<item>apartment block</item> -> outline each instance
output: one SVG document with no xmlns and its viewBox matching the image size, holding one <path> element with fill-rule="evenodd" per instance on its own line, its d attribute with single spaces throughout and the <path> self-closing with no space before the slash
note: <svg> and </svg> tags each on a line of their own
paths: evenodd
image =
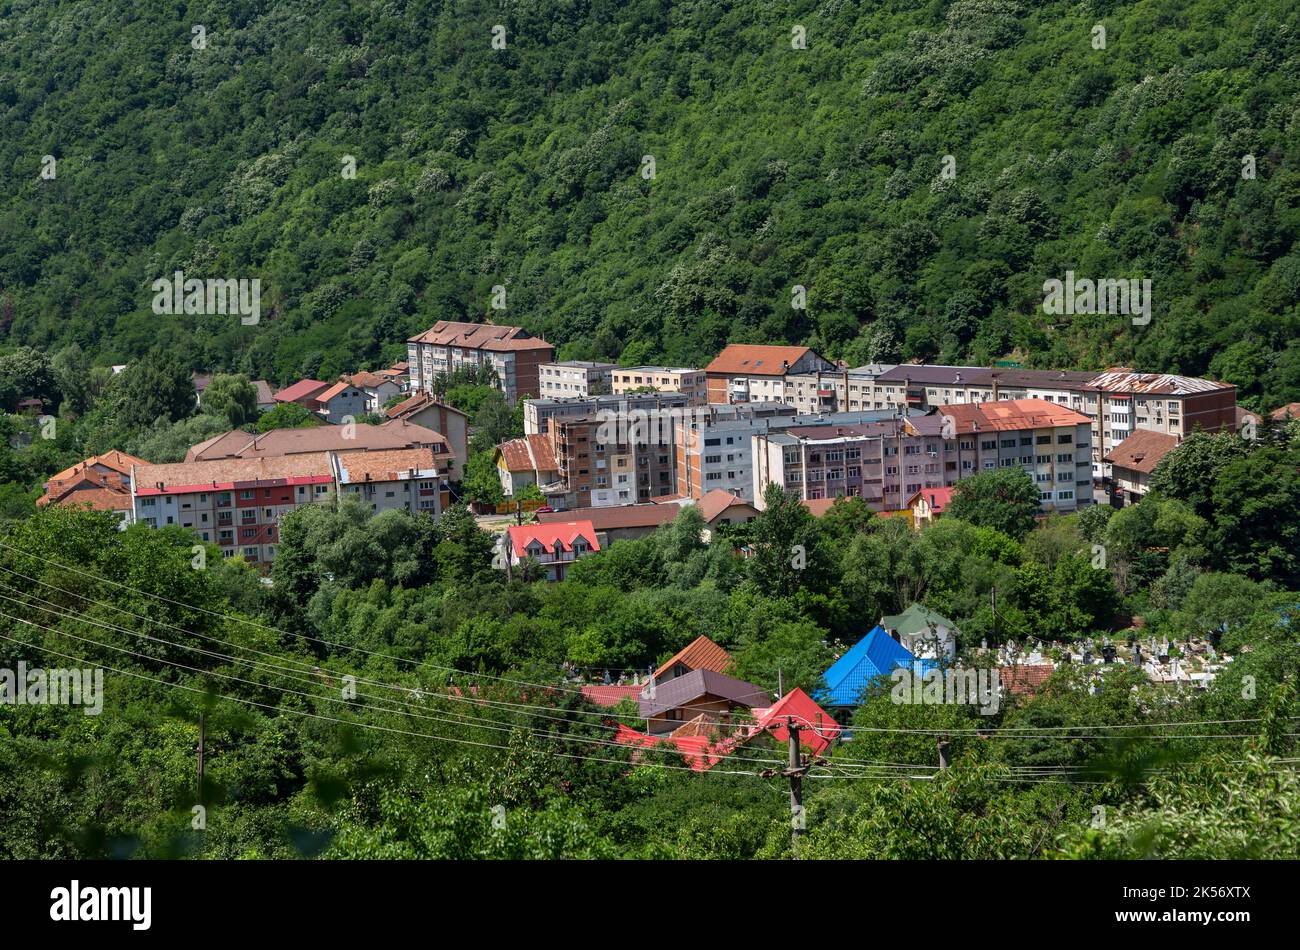
<svg viewBox="0 0 1300 950">
<path fill-rule="evenodd" d="M 791 403 L 797 378 L 835 370 L 836 366 L 807 347 L 730 344 L 706 368 L 708 402 L 717 404 L 774 401 Z"/>
<path fill-rule="evenodd" d="M 559 480 L 567 487 L 562 501 L 566 508 L 599 507 L 647 502 L 654 497 L 672 494 L 674 490 L 672 426 L 648 426 L 643 429 L 615 425 L 604 415 L 573 418 L 549 418 L 545 434 L 559 472 Z"/>
<path fill-rule="evenodd" d="M 611 395 L 549 399 L 530 399 L 525 402 L 524 425 L 526 434 L 544 434 L 551 419 L 575 419 L 589 416 L 620 415 L 635 411 L 647 413 L 672 409 L 685 409 L 689 402 L 687 395 L 675 393 L 650 393 L 637 395 Z"/>
<path fill-rule="evenodd" d="M 240 554 L 250 563 L 267 564 L 274 560 L 282 517 L 300 507 L 353 493 L 377 512 L 394 508 L 440 515 L 442 508 L 441 480 L 444 472 L 431 448 L 376 450 L 355 449 L 341 452 L 320 451 L 265 457 L 234 457 L 159 465 L 133 465 L 131 473 L 132 518 L 153 528 L 174 524 L 194 531 L 202 540 L 218 544 L 225 558 Z"/>
<path fill-rule="evenodd" d="M 658 366 L 638 366 L 629 368 L 615 367 L 611 375 L 611 393 L 622 395 L 650 389 L 657 392 L 681 393 L 689 396 L 689 405 L 698 406 L 708 403 L 707 375 L 704 370 L 691 368 L 678 368 Z"/>
<path fill-rule="evenodd" d="M 948 487 L 977 472 L 1018 466 L 1029 472 L 1039 487 L 1041 508 L 1046 511 L 1068 511 L 1093 503 L 1091 468 L 1091 424 L 1086 416 L 1042 400 L 1011 400 L 994 404 L 950 406 L 943 414 L 898 417 L 860 424 L 795 426 L 776 433 L 754 434 L 754 501 L 761 507 L 763 488 L 771 481 L 797 493 L 803 500 L 861 497 L 876 510 L 900 511 L 908 499 L 923 489 Z"/>
<path fill-rule="evenodd" d="M 617 364 L 585 361 L 564 361 L 542 364 L 539 370 L 540 389 L 538 394 L 540 398 L 583 398 L 611 393 L 611 375 Z"/>
<path fill-rule="evenodd" d="M 437 377 L 463 367 L 489 365 L 495 371 L 499 386 L 512 406 L 518 399 L 538 395 L 540 391 L 540 366 L 553 362 L 554 346 L 519 327 L 449 321 L 440 321 L 427 331 L 407 341 L 410 384 L 412 390 L 432 392 Z"/>
<path fill-rule="evenodd" d="M 709 492 L 719 489 L 735 494 L 747 502 L 754 502 L 753 436 L 758 433 L 783 431 L 787 428 L 820 424 L 845 425 L 877 421 L 895 415 L 892 410 L 821 414 L 801 414 L 791 405 L 770 402 L 707 406 L 683 418 L 683 423 L 675 431 L 676 492 L 685 497 L 699 499 Z"/>
</svg>

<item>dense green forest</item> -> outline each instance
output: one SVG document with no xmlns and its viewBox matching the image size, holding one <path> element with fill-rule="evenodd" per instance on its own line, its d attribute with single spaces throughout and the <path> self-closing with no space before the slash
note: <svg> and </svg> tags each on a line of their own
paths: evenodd
<svg viewBox="0 0 1300 950">
<path fill-rule="evenodd" d="M 128 362 L 156 345 L 195 368 L 233 370 L 277 383 L 379 365 L 404 354 L 401 340 L 443 318 L 514 320 L 558 343 L 564 356 L 702 364 L 726 342 L 806 342 L 855 364 L 872 360 L 987 361 L 1012 354 L 1029 365 L 1094 369 L 1117 364 L 1222 377 L 1255 409 L 1300 399 L 1296 304 L 1300 296 L 1300 9 L 1277 0 L 1252 4 L 1249 17 L 1231 0 L 866 2 L 857 0 L 457 2 L 4 0 L 0 7 L 0 338 L 56 351 L 75 344 L 101 365 Z M 190 276 L 262 279 L 264 317 L 255 327 L 230 318 L 155 316 L 149 283 L 178 269 Z M 1151 278 L 1155 308 L 1147 327 L 1113 316 L 1046 317 L 1041 284 L 1070 270 L 1090 276 Z M 507 287 L 507 311 L 488 311 L 492 286 Z M 808 309 L 791 309 L 793 285 L 808 287 Z"/>
</svg>

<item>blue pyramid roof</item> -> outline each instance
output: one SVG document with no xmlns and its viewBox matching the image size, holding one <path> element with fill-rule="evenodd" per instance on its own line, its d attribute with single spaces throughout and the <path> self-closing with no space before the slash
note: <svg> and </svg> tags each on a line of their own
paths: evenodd
<svg viewBox="0 0 1300 950">
<path fill-rule="evenodd" d="M 861 640 L 836 661 L 823 675 L 827 688 L 817 696 L 818 702 L 832 706 L 858 706 L 864 687 L 878 677 L 887 677 L 897 667 L 911 668 L 917 661 L 911 652 L 890 636 L 881 626 L 877 625 Z M 933 666 L 933 661 L 922 661 L 923 673 Z"/>
</svg>

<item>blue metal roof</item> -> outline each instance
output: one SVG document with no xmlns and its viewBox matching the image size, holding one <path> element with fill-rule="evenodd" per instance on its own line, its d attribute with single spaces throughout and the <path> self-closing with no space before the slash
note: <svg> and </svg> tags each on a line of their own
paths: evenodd
<svg viewBox="0 0 1300 950">
<path fill-rule="evenodd" d="M 878 677 L 887 677 L 897 667 L 911 668 L 916 661 L 912 653 L 889 635 L 881 626 L 878 625 L 834 663 L 823 675 L 827 688 L 816 697 L 820 704 L 834 706 L 858 706 L 864 687 Z M 923 673 L 933 666 L 933 661 L 922 661 Z"/>
</svg>

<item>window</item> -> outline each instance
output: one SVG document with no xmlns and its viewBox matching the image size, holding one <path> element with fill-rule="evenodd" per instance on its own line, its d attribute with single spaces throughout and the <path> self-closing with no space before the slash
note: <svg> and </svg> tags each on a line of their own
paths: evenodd
<svg viewBox="0 0 1300 950">
<path fill-rule="evenodd" d="M 241 490 L 239 496 L 241 500 L 250 500 L 255 498 L 255 490 Z"/>
<path fill-rule="evenodd" d="M 1057 436 L 1057 444 L 1073 444 L 1073 433 L 1063 433 Z"/>
</svg>

